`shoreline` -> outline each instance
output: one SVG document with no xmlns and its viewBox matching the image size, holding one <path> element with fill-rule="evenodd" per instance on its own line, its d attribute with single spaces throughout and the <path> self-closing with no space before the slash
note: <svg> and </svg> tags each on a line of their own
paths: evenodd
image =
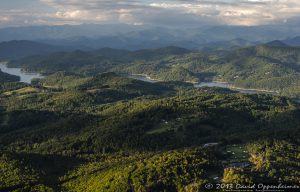
<svg viewBox="0 0 300 192">
<path fill-rule="evenodd" d="M 40 79 L 46 77 L 42 75 L 42 74 L 34 72 L 27 72 L 22 70 L 22 68 L 11 68 L 7 67 L 7 62 L 0 62 L 0 68 L 2 72 L 12 75 L 17 76 L 20 78 L 19 82 L 23 82 L 26 83 L 31 84 L 31 80 L 34 79 Z"/>
<path fill-rule="evenodd" d="M 269 90 L 263 89 L 249 88 L 237 87 L 230 83 L 225 81 L 219 81 L 215 80 L 217 81 L 210 81 L 213 83 L 217 83 L 227 85 L 229 89 L 237 90 L 246 91 L 262 92 L 267 93 L 280 94 L 280 92 L 279 91 Z M 210 82 L 205 82 L 208 83 Z"/>
<path fill-rule="evenodd" d="M 227 88 L 229 89 L 238 91 L 243 92 L 248 92 L 246 91 L 251 92 L 264 93 L 278 95 L 281 93 L 278 91 L 268 90 L 264 89 L 246 88 L 241 87 L 237 87 L 232 84 L 228 82 L 224 81 L 213 80 L 213 81 L 198 82 L 188 81 L 184 81 L 182 82 L 191 83 L 196 87 L 202 83 L 210 83 L 223 84 L 225 87 L 222 88 Z M 129 74 L 129 77 L 136 76 L 140 76 L 146 78 L 146 80 L 152 81 L 153 83 L 160 82 L 164 82 L 164 80 L 156 79 L 150 77 L 149 75 L 145 74 Z M 217 87 L 222 87 L 220 86 L 214 86 Z M 141 78 L 140 80 L 142 80 Z"/>
<path fill-rule="evenodd" d="M 167 81 L 159 79 L 157 79 L 153 78 L 146 74 L 138 74 L 132 73 L 134 74 L 129 74 L 128 77 L 137 76 L 141 76 L 147 79 L 148 80 L 152 81 L 155 82 L 153 81 L 158 82 L 167 82 Z M 196 85 L 194 84 L 199 84 L 199 82 L 193 81 L 181 81 L 183 82 L 190 83 Z"/>
<path fill-rule="evenodd" d="M 248 88 L 250 89 L 246 88 L 242 88 L 233 86 L 230 86 L 230 88 L 238 90 L 251 91 L 261 92 L 270 93 L 280 94 L 280 92 L 279 91 L 275 91 L 269 90 L 260 89 Z"/>
</svg>

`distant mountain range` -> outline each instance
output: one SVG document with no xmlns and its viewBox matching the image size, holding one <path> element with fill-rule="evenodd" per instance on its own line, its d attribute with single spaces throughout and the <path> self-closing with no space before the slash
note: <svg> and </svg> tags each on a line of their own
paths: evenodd
<svg viewBox="0 0 300 192">
<path fill-rule="evenodd" d="M 126 33 L 132 31 L 138 31 L 146 28 L 142 26 L 138 26 L 122 24 L 115 25 L 111 24 L 102 25 L 92 24 L 83 24 L 81 25 L 69 25 L 47 26 L 38 26 L 16 27 L 4 28 L 0 29 L 0 41 L 23 40 L 27 40 L 50 39 L 63 39 L 73 37 L 77 37 L 81 36 L 88 37 L 94 37 L 106 35 L 117 35 L 120 33 Z"/>
<path fill-rule="evenodd" d="M 101 25 L 91 24 L 84 24 L 82 25 L 45 26 L 4 28 L 0 30 L 0 42 L 15 40 L 27 40 L 60 46 L 70 46 L 79 49 L 97 49 L 107 47 L 121 49 L 137 50 L 147 48 L 156 48 L 168 46 L 178 46 L 190 49 L 209 48 L 227 48 L 254 45 L 261 43 L 279 39 L 286 39 L 286 43 L 290 45 L 299 45 L 300 36 L 296 39 L 292 38 L 300 35 L 300 29 L 294 26 L 289 27 L 276 25 L 258 26 L 249 27 L 241 26 L 222 26 L 210 27 L 206 26 L 195 28 L 172 28 L 143 25 L 139 26 L 122 24 Z"/>
<path fill-rule="evenodd" d="M 58 52 L 81 50 L 84 51 L 89 51 L 107 48 L 107 50 L 112 49 L 131 50 L 133 49 L 127 49 L 128 45 L 132 48 L 142 47 L 142 49 L 151 48 L 156 49 L 161 47 L 165 47 L 163 43 L 157 42 L 157 44 L 153 43 L 153 45 L 149 40 L 148 44 L 138 45 L 131 42 L 131 45 L 127 44 L 127 41 L 118 38 L 109 40 L 107 39 L 75 38 L 74 39 L 54 40 L 51 41 L 49 40 L 41 42 L 37 41 L 19 40 L 8 41 L 0 43 L 0 59 L 10 59 L 8 60 L 21 58 L 35 55 L 48 54 Z M 207 43 L 199 44 L 194 43 L 188 44 L 188 42 L 174 43 L 173 47 L 182 47 L 186 49 L 196 49 L 204 51 L 225 50 L 251 46 L 255 46 L 263 43 L 260 42 L 252 42 L 242 39 L 235 39 L 227 41 L 219 41 Z M 300 46 L 300 37 L 296 37 L 281 41 L 277 40 L 266 43 L 267 45 L 276 46 Z"/>
<path fill-rule="evenodd" d="M 52 45 L 36 42 L 24 40 L 17 41 L 15 40 L 13 41 L 5 42 L 1 42 L 0 45 L 0 58 L 3 59 L 15 59 L 34 55 L 47 54 L 55 52 L 62 51 L 72 50 L 73 49 L 69 47 L 69 48 L 61 46 Z"/>
<path fill-rule="evenodd" d="M 283 41 L 285 43 L 292 46 L 300 46 L 300 36 L 296 36 L 298 37 L 290 38 L 289 38 Z"/>
</svg>

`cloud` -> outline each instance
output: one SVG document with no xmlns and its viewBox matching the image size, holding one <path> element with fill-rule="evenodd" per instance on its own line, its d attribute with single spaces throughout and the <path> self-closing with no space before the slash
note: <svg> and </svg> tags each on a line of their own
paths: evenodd
<svg viewBox="0 0 300 192">
<path fill-rule="evenodd" d="M 200 1 L 188 1 L 191 3 L 180 3 L 180 1 L 175 2 L 171 3 L 151 3 L 150 6 L 165 9 L 170 9 L 175 10 L 180 12 L 191 13 L 196 17 L 209 16 L 209 17 L 219 21 L 220 23 L 232 25 L 256 25 L 269 24 L 284 21 L 289 18 L 297 16 L 300 14 L 300 2 L 295 0 L 256 0 L 216 1 Z"/>
<path fill-rule="evenodd" d="M 140 25 L 145 24 L 181 26 L 218 25 L 218 24 L 237 25 L 261 25 L 287 22 L 287 21 L 300 15 L 300 0 L 167 0 L 169 1 L 157 0 L 87 0 L 23 0 L 29 2 L 39 2 L 39 6 L 35 4 L 31 7 L 38 7 L 34 10 L 22 9 L 18 12 L 14 12 L 10 10 L 0 10 L 0 24 L 3 23 L 17 24 L 24 23 L 24 25 L 35 24 L 69 24 L 92 23 L 123 23 Z"/>
<path fill-rule="evenodd" d="M 0 22 L 8 22 L 12 19 L 10 17 L 6 16 L 0 16 Z"/>
</svg>

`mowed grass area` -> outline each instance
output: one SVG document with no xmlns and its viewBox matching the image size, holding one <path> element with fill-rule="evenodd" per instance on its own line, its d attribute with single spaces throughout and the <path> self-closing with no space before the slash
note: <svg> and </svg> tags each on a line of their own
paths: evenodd
<svg viewBox="0 0 300 192">
<path fill-rule="evenodd" d="M 248 161 L 249 157 L 249 155 L 245 148 L 245 146 L 241 145 L 229 145 L 227 146 L 226 147 L 226 152 L 225 150 L 226 155 L 230 156 L 230 160 L 238 162 L 243 162 Z"/>
</svg>

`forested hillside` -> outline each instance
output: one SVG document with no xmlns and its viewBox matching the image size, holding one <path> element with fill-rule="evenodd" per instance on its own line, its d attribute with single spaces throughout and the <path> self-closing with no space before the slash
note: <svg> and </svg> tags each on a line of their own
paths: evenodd
<svg viewBox="0 0 300 192">
<path fill-rule="evenodd" d="M 11 67 L 13 66 L 18 67 L 20 66 L 26 70 L 32 70 L 37 71 L 48 74 L 59 71 L 63 71 L 74 72 L 80 74 L 95 74 L 106 71 L 120 65 L 123 65 L 138 61 L 144 62 L 148 60 L 159 60 L 169 56 L 178 55 L 183 55 L 191 51 L 181 48 L 175 47 L 165 47 L 167 48 L 154 49 L 150 49 L 134 51 L 121 50 L 117 49 L 104 48 L 99 50 L 93 51 L 82 51 L 78 50 L 73 52 L 60 52 L 47 55 L 38 55 L 25 58 L 18 60 L 13 60 L 7 65 Z"/>
<path fill-rule="evenodd" d="M 0 0 L 0 192 L 296 192 L 300 191 L 300 1 L 293 0 L 82 0 Z"/>
<path fill-rule="evenodd" d="M 19 81 L 19 77 L 5 73 L 1 71 L 1 68 L 0 70 L 0 82 L 1 84 L 7 82 L 12 82 Z"/>
<path fill-rule="evenodd" d="M 246 95 L 222 90 L 206 88 L 198 89 L 188 83 L 172 82 L 149 83 L 120 76 L 114 73 L 98 74 L 91 78 L 71 73 L 59 72 L 41 80 L 35 80 L 32 85 L 20 83 L 5 83 L 0 90 L 0 143 L 2 155 L 0 159 L 0 190 L 33 191 L 181 191 L 198 191 L 207 182 L 222 182 L 241 181 L 245 183 L 268 179 L 273 182 L 280 179 L 299 183 L 300 179 L 297 160 L 299 137 L 299 121 L 300 106 L 288 98 L 268 95 Z M 289 162 L 291 171 L 282 171 L 285 162 Z M 250 164 L 240 168 L 239 163 Z M 269 154 L 269 150 L 275 150 L 276 154 Z M 278 158 L 273 161 L 274 155 Z"/>
<path fill-rule="evenodd" d="M 95 75 L 100 72 L 106 72 L 111 71 L 124 74 L 144 74 L 156 79 L 168 81 L 185 81 L 196 82 L 216 80 L 229 82 L 235 86 L 245 88 L 263 89 L 278 92 L 282 95 L 287 96 L 296 97 L 300 96 L 300 89 L 298 85 L 300 81 L 299 77 L 300 69 L 299 67 L 300 49 L 296 47 L 291 47 L 279 41 L 275 41 L 266 44 L 230 50 L 200 51 L 191 51 L 176 47 L 169 47 L 157 49 L 148 49 L 136 51 L 116 50 L 107 48 L 96 51 L 85 52 L 81 51 L 56 53 L 50 55 L 34 56 L 15 61 L 10 61 L 9 66 L 14 67 L 20 66 L 26 70 L 31 71 L 37 71 L 46 74 L 51 74 L 55 72 L 62 71 L 70 72 L 82 75 L 91 76 Z"/>
</svg>

